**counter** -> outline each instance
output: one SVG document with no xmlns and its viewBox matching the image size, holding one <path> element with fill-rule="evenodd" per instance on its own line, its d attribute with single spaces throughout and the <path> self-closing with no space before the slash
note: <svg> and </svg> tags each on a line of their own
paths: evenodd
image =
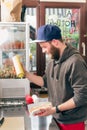
<svg viewBox="0 0 87 130">
<path fill-rule="evenodd" d="M 25 100 L 23 99 L 10 99 L 10 101 L 6 99 L 5 101 L 4 99 L 4 105 L 2 104 L 3 107 L 0 107 L 0 118 L 3 117 L 4 117 L 4 122 L 3 122 L 1 126 L 0 124 L 0 130 L 58 130 L 58 127 L 54 121 L 53 119 L 52 121 L 52 116 L 43 117 L 33 116 L 30 117 L 28 107 L 29 106 L 23 105 Z M 42 98 L 40 95 L 39 100 L 43 102 L 44 102 L 48 101 L 48 97 Z M 3 103 L 2 101 L 1 103 Z"/>
<path fill-rule="evenodd" d="M 1 114 L 0 119 L 3 114 L 4 118 L 4 121 L 0 127 L 0 130 L 58 130 L 58 128 L 54 125 L 52 124 L 50 125 L 51 122 L 52 116 L 42 117 L 30 117 L 28 111 L 27 112 L 26 108 L 22 107 L 21 108 L 17 107 L 19 108 L 6 108 L 1 110 L 0 108 L 0 116 Z M 49 127 L 50 126 L 50 129 Z"/>
</svg>

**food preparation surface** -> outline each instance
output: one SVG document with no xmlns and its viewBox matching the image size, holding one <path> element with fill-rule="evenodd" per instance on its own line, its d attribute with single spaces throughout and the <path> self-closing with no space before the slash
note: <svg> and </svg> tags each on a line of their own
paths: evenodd
<svg viewBox="0 0 87 130">
<path fill-rule="evenodd" d="M 24 122 L 24 117 L 6 117 L 1 127 L 0 126 L 0 130 L 25 130 L 24 127 L 25 129 Z"/>
<path fill-rule="evenodd" d="M 0 127 L 0 130 L 49 130 L 49 125 L 51 121 L 51 117 L 32 117 L 25 119 L 28 121 L 26 122 L 24 121 L 24 117 L 5 117 L 5 119 L 3 123 Z"/>
<path fill-rule="evenodd" d="M 23 107 L 18 107 L 17 109 L 16 106 L 13 110 L 13 108 L 6 108 L 2 109 L 1 114 L 3 110 L 3 114 L 0 115 L 2 115 L 6 118 L 5 119 L 3 123 L 0 127 L 0 130 L 59 130 L 56 123 L 55 123 L 53 119 L 52 121 L 52 116 L 42 117 L 34 116 L 30 116 L 29 113 L 28 109 L 22 106 Z M 41 97 L 41 99 L 39 99 L 44 102 L 48 101 L 47 98 L 43 98 L 43 101 Z M 86 126 L 85 130 L 87 130 L 87 123 L 86 121 Z"/>
<path fill-rule="evenodd" d="M 0 130 L 59 130 L 56 124 L 51 122 L 53 121 L 51 119 L 53 118 L 51 116 L 45 117 L 32 117 L 34 116 L 30 117 L 29 117 L 28 113 L 25 117 L 25 120 L 23 116 L 21 117 L 5 117 L 5 119 L 3 123 L 0 127 Z M 87 124 L 85 129 L 86 130 L 87 130 Z"/>
</svg>

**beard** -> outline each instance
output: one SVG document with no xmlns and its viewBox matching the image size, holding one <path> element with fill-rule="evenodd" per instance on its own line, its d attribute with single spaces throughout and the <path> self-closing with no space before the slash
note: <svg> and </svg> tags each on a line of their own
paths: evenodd
<svg viewBox="0 0 87 130">
<path fill-rule="evenodd" d="M 60 52 L 58 48 L 55 48 L 52 44 L 50 50 L 51 57 L 52 59 L 59 60 L 60 56 Z"/>
</svg>

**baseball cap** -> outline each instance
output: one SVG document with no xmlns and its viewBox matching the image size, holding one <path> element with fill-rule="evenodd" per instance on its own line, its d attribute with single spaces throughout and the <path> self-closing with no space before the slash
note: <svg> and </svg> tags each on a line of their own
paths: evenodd
<svg viewBox="0 0 87 130">
<path fill-rule="evenodd" d="M 53 39 L 61 39 L 62 38 L 61 33 L 61 31 L 59 27 L 55 25 L 48 24 L 46 25 L 42 25 L 42 26 L 38 28 L 37 33 L 37 39 L 30 42 L 30 43 L 37 42 L 35 43 L 39 42 L 43 42 L 50 41 Z"/>
</svg>

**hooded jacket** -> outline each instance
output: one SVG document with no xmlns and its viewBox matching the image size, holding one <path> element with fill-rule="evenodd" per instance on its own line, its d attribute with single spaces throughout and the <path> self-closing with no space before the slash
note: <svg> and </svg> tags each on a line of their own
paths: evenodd
<svg viewBox="0 0 87 130">
<path fill-rule="evenodd" d="M 65 102 L 71 98 L 73 98 L 74 101 L 76 105 L 76 108 L 64 111 L 60 113 L 55 114 L 53 115 L 56 119 L 58 122 L 66 124 L 75 123 L 79 122 L 84 121 L 87 119 L 87 67 L 86 63 L 82 57 L 77 50 L 70 45 L 67 45 L 67 46 L 64 51 L 62 55 L 58 61 L 53 60 L 49 62 L 48 66 L 47 67 L 45 75 L 43 76 L 44 82 L 44 87 L 47 87 L 48 89 L 49 101 L 51 101 L 53 106 L 55 106 L 61 104 Z"/>
</svg>

